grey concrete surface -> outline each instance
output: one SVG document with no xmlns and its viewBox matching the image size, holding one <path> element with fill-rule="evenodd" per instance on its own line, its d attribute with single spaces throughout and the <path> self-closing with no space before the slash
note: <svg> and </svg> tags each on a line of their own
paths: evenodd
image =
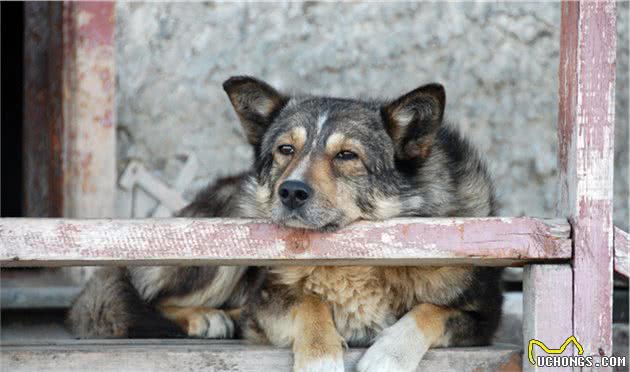
<svg viewBox="0 0 630 372">
<path fill-rule="evenodd" d="M 221 86 L 225 79 L 234 74 L 251 74 L 265 79 L 283 90 L 346 96 L 394 97 L 427 82 L 438 81 L 447 86 L 447 118 L 458 125 L 484 152 L 496 181 L 503 215 L 553 216 L 557 185 L 556 148 L 560 5 L 551 3 L 407 3 L 335 4 L 309 3 L 284 4 L 240 3 L 139 3 L 119 2 L 117 6 L 118 117 L 119 121 L 118 159 L 121 170 L 128 158 L 139 158 L 158 176 L 168 181 L 177 173 L 178 163 L 173 158 L 178 152 L 192 150 L 199 156 L 200 170 L 195 181 L 187 190 L 187 196 L 210 180 L 248 168 L 251 154 Z M 618 54 L 615 209 L 615 223 L 628 230 L 628 3 L 618 3 Z M 120 191 L 117 210 L 120 216 L 131 216 L 131 195 Z"/>
</svg>

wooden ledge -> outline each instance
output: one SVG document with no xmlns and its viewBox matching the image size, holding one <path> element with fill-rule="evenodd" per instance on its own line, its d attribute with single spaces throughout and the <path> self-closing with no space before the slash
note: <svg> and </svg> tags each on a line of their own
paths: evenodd
<svg viewBox="0 0 630 372">
<path fill-rule="evenodd" d="M 56 343 L 3 344 L 0 354 L 0 361 L 5 370 L 14 372 L 43 370 L 51 372 L 84 371 L 114 372 L 125 371 L 252 371 L 291 371 L 292 357 L 289 349 L 280 349 L 267 346 L 258 346 L 246 345 L 238 341 L 187 340 L 81 340 Z M 434 349 L 429 351 L 417 371 L 521 371 L 521 349 L 513 345 L 495 345 L 487 347 Z M 346 371 L 354 371 L 354 367 L 363 353 L 364 349 L 349 349 L 344 354 Z"/>
<path fill-rule="evenodd" d="M 325 233 L 285 228 L 269 223 L 243 219 L 197 219 L 175 218 L 168 219 L 94 220 L 16 218 L 0 218 L 0 264 L 6 267 L 33 266 L 150 265 L 185 264 L 260 265 L 296 264 L 355 265 L 452 265 L 463 264 L 503 266 L 543 260 L 568 260 L 571 256 L 570 225 L 564 220 L 548 220 L 523 217 L 519 218 L 429 218 L 395 219 L 381 222 L 359 222 L 334 233 Z"/>
</svg>

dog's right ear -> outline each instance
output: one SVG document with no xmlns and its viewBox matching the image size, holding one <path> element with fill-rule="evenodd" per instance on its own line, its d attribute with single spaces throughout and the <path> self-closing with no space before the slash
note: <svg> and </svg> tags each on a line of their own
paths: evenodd
<svg viewBox="0 0 630 372">
<path fill-rule="evenodd" d="M 288 98 L 281 94 L 268 84 L 252 77 L 244 76 L 238 76 L 230 78 L 223 83 L 223 87 L 227 94 L 238 116 L 245 131 L 249 143 L 255 146 L 259 145 L 265 132 L 275 116 L 284 106 L 288 102 Z"/>
<path fill-rule="evenodd" d="M 394 142 L 397 157 L 402 159 L 421 158 L 427 157 L 431 150 L 434 138 L 442 122 L 445 104 L 445 91 L 442 85 L 434 83 L 419 87 L 386 105 L 381 110 L 387 131 Z"/>
</svg>

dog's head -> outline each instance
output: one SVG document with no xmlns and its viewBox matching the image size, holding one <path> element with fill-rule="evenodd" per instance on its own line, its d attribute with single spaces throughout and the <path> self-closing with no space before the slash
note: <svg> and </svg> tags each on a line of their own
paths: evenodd
<svg viewBox="0 0 630 372">
<path fill-rule="evenodd" d="M 275 222 L 283 225 L 327 231 L 336 229 L 359 219 L 383 219 L 399 215 L 402 207 L 400 197 L 404 183 L 402 174 L 429 155 L 434 136 L 442 121 L 446 93 L 441 85 L 431 84 L 416 89 L 395 100 L 384 103 L 321 97 L 293 97 L 282 94 L 268 84 L 250 77 L 232 77 L 223 85 L 243 126 L 248 140 L 254 149 L 256 158 L 256 206 L 261 216 L 269 217 Z"/>
</svg>

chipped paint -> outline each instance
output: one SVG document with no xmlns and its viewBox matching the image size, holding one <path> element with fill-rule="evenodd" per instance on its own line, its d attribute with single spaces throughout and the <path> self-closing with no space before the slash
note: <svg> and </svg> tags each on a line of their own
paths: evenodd
<svg viewBox="0 0 630 372">
<path fill-rule="evenodd" d="M 601 350 L 610 355 L 612 348 L 611 326 L 612 302 L 612 213 L 614 102 L 616 37 L 615 5 L 613 1 L 595 2 L 567 2 L 562 4 L 562 20 L 560 66 L 560 104 L 558 134 L 559 140 L 559 155 L 560 197 L 558 208 L 559 214 L 569 218 L 573 226 L 574 248 L 573 270 L 574 284 L 573 322 L 574 334 L 584 346 L 586 355 L 596 354 Z"/>
<path fill-rule="evenodd" d="M 64 216 L 79 217 L 108 217 L 114 214 L 114 202 L 116 171 L 115 146 L 115 127 L 116 123 L 115 98 L 114 16 L 115 12 L 114 3 L 106 2 L 69 2 L 63 4 L 64 59 L 63 68 L 63 92 L 64 130 L 67 134 L 64 145 L 63 157 L 65 178 L 64 185 Z"/>
<path fill-rule="evenodd" d="M 360 222 L 334 233 L 323 233 L 299 229 L 288 229 L 266 222 L 236 219 L 176 219 L 136 220 L 0 219 L 0 262 L 4 265 L 64 265 L 75 263 L 102 265 L 120 263 L 131 264 L 171 264 L 191 262 L 234 264 L 282 264 L 291 259 L 294 264 L 324 263 L 329 264 L 395 264 L 399 265 L 456 264 L 501 265 L 534 261 L 549 258 L 561 260 L 570 258 L 569 224 L 565 221 L 524 218 L 488 218 L 396 219 L 383 222 Z M 19 263 L 11 262 L 13 257 L 19 257 Z"/>
</svg>

